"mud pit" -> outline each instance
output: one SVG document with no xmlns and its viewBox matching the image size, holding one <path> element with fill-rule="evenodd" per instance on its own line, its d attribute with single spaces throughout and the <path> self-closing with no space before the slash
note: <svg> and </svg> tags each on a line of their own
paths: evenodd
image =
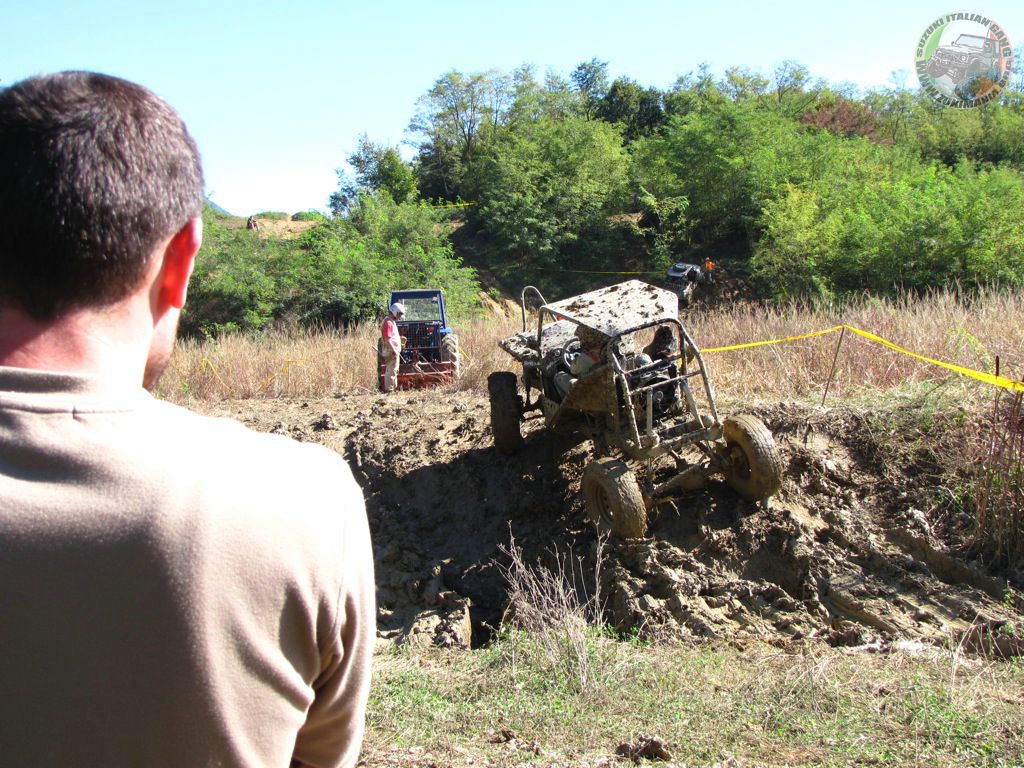
<svg viewBox="0 0 1024 768">
<path fill-rule="evenodd" d="M 932 490 L 913 468 L 881 467 L 873 455 L 861 417 L 848 410 L 821 411 L 780 404 L 753 409 L 776 435 L 786 465 L 784 489 L 766 510 L 742 501 L 722 483 L 712 481 L 705 490 L 689 492 L 653 511 L 648 539 L 605 543 L 601 589 L 609 620 L 620 630 L 661 638 L 758 639 L 776 644 L 809 637 L 837 645 L 856 645 L 910 638 L 939 642 L 966 636 L 966 642 L 985 645 L 987 634 L 976 629 L 1022 618 L 1004 599 L 1006 582 L 949 553 L 923 513 Z M 282 432 L 300 440 L 318 442 L 344 454 L 364 490 L 374 541 L 379 602 L 378 633 L 384 640 L 452 646 L 484 643 L 500 622 L 508 598 L 499 565 L 505 561 L 502 549 L 513 535 L 526 561 L 550 560 L 554 551 L 592 564 L 599 540 L 583 509 L 578 483 L 589 454 L 588 445 L 548 434 L 537 419 L 526 421 L 524 450 L 508 457 L 492 449 L 487 398 L 472 392 L 437 393 L 354 394 L 319 400 L 247 400 L 204 405 L 203 412 L 234 417 L 256 430 Z M 723 402 L 722 413 L 736 411 Z"/>
</svg>

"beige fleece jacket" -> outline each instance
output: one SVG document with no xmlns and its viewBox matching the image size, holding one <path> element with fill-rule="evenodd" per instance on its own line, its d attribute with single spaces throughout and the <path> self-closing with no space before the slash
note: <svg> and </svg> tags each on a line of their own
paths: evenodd
<svg viewBox="0 0 1024 768">
<path fill-rule="evenodd" d="M 354 766 L 363 732 L 375 619 L 372 555 L 362 495 L 346 464 L 332 451 L 276 436 L 254 433 L 231 421 L 206 418 L 98 378 L 0 368 L 0 766 L 289 766 Z"/>
</svg>

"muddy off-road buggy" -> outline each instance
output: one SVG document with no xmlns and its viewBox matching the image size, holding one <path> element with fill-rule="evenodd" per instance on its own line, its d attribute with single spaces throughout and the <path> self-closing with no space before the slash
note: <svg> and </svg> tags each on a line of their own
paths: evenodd
<svg viewBox="0 0 1024 768">
<path fill-rule="evenodd" d="M 581 486 L 588 514 L 601 528 L 620 538 L 642 537 L 646 534 L 648 511 L 680 491 L 701 488 L 711 476 L 720 475 L 747 501 L 765 502 L 782 487 L 782 461 L 770 431 L 758 418 L 746 414 L 720 421 L 701 352 L 678 320 L 678 298 L 673 292 L 634 280 L 548 304 L 537 289 L 528 285 L 522 292 L 523 330 L 499 344 L 523 366 L 522 385 L 526 397 L 520 394 L 515 372 L 493 372 L 488 379 L 492 428 L 496 449 L 511 453 L 523 444 L 521 421 L 527 412 L 539 409 L 551 431 L 584 434 L 593 441 L 594 457 L 584 470 Z M 527 299 L 539 304 L 536 330 L 527 329 Z"/>
<path fill-rule="evenodd" d="M 682 262 L 676 262 L 667 270 L 666 278 L 675 288 L 677 294 L 684 307 L 688 306 L 692 303 L 698 287 L 710 285 L 712 281 L 711 272 L 701 265 Z"/>
</svg>

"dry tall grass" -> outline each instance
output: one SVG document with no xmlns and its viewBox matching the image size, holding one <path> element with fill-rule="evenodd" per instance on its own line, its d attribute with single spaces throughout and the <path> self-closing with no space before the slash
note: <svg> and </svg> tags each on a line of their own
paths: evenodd
<svg viewBox="0 0 1024 768">
<path fill-rule="evenodd" d="M 1024 292 L 985 292 L 966 301 L 955 291 L 942 291 L 928 296 L 890 301 L 866 298 L 835 309 L 810 309 L 793 304 L 775 308 L 746 304 L 687 313 L 682 320 L 702 349 L 791 336 L 844 324 L 863 329 L 923 355 L 992 373 L 998 356 L 1002 375 L 1024 376 Z M 182 343 L 173 357 L 157 394 L 173 401 L 285 396 L 314 397 L 345 391 L 374 391 L 376 327 L 363 327 L 352 330 L 269 334 L 256 337 L 230 336 L 210 341 Z M 708 354 L 706 358 L 716 389 L 726 396 L 747 399 L 805 399 L 819 396 L 829 378 L 839 334 L 746 350 Z M 844 335 L 829 398 L 837 400 L 904 388 L 922 383 L 961 382 L 972 391 L 990 392 L 953 373 L 849 334 Z M 458 333 L 464 356 L 463 377 L 454 388 L 486 392 L 486 377 L 492 370 L 515 369 L 514 363 L 495 343 L 519 329 L 519 319 L 483 318 L 459 327 Z"/>
<path fill-rule="evenodd" d="M 747 341 L 787 337 L 844 324 L 872 333 L 919 354 L 992 374 L 998 356 L 1003 375 L 1024 376 L 1024 327 L 1015 321 L 1024 308 L 1024 293 L 989 291 L 965 301 L 954 291 L 941 291 L 925 297 L 906 297 L 891 301 L 866 298 L 835 309 L 810 309 L 793 304 L 775 309 L 749 305 L 708 312 L 689 319 L 699 344 L 705 347 L 727 346 Z M 708 355 L 717 389 L 743 397 L 804 398 L 824 391 L 840 337 L 839 333 L 772 346 Z M 902 388 L 925 382 L 958 381 L 959 375 L 848 333 L 843 338 L 829 396 L 837 399 Z"/>
<path fill-rule="evenodd" d="M 510 536 L 510 545 L 498 547 L 509 563 L 499 566 L 508 585 L 509 601 L 502 627 L 505 631 L 519 629 L 524 630 L 532 643 L 538 644 L 547 661 L 573 691 L 586 692 L 598 685 L 602 673 L 607 673 L 594 642 L 595 637 L 588 627 L 602 625 L 603 600 L 600 589 L 605 539 L 599 537 L 595 552 L 595 567 L 593 573 L 585 573 L 582 559 L 558 552 L 552 554 L 553 565 L 549 567 L 541 563 L 527 564 L 514 538 Z M 513 632 L 507 636 L 513 647 L 521 637 Z"/>
</svg>

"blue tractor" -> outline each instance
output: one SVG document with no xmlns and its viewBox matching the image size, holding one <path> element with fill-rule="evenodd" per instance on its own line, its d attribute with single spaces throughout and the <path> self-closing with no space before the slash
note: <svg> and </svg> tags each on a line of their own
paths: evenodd
<svg viewBox="0 0 1024 768">
<path fill-rule="evenodd" d="M 398 374 L 398 389 L 411 389 L 451 383 L 460 375 L 460 352 L 457 338 L 448 325 L 443 295 L 441 289 L 412 289 L 391 291 L 389 305 L 398 302 L 405 306 L 405 317 L 397 323 L 402 345 L 401 359 Z M 384 366 L 382 340 L 378 338 L 378 386 L 383 389 Z"/>
</svg>

